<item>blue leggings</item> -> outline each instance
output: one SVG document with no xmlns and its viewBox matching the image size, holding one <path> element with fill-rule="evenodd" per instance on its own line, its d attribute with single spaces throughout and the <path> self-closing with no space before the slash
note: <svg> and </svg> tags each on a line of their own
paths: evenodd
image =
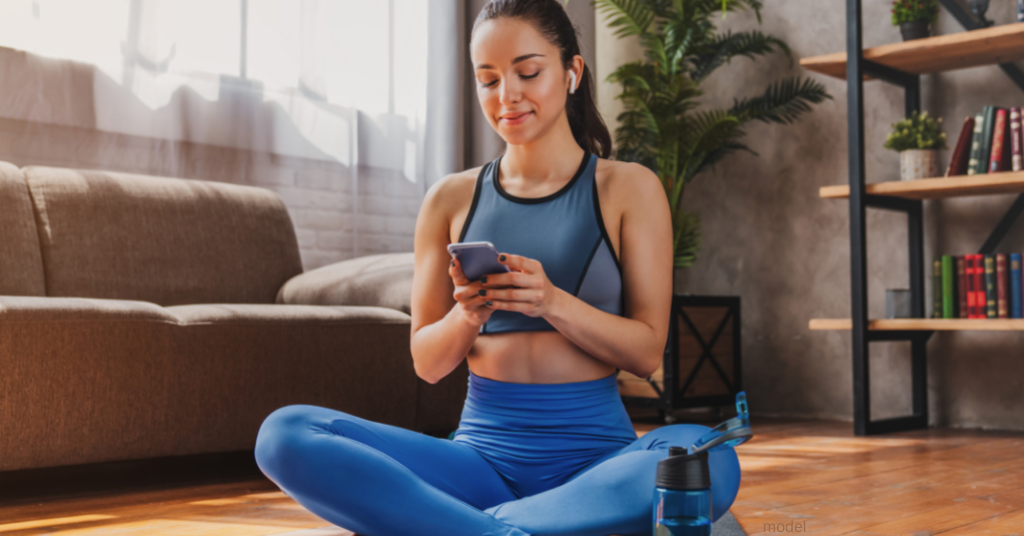
<svg viewBox="0 0 1024 536">
<path fill-rule="evenodd" d="M 556 384 L 529 384 L 502 382 L 471 374 L 460 424 L 453 441 L 363 419 L 337 410 L 308 405 L 291 405 L 275 410 L 263 423 L 256 439 L 255 458 L 262 472 L 297 502 L 323 519 L 364 536 L 442 535 L 446 536 L 651 535 L 656 463 L 667 456 L 668 446 L 688 446 L 710 428 L 691 424 L 663 426 L 638 439 L 619 396 L 615 375 L 591 381 Z M 740 485 L 740 467 L 734 450 L 727 448 L 710 453 L 713 518 L 718 519 L 731 506 Z"/>
</svg>

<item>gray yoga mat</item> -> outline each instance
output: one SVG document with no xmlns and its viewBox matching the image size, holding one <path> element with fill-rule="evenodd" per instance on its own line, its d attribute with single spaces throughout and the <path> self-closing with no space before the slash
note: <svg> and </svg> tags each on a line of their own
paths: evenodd
<svg viewBox="0 0 1024 536">
<path fill-rule="evenodd" d="M 746 534 L 730 511 L 726 513 L 712 524 L 712 536 L 746 536 Z"/>
</svg>

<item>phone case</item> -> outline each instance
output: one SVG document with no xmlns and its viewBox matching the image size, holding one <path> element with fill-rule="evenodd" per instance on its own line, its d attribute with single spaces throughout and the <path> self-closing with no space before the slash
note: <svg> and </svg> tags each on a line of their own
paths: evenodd
<svg viewBox="0 0 1024 536">
<path fill-rule="evenodd" d="M 484 275 L 511 271 L 508 267 L 497 260 L 498 252 L 491 242 L 483 241 L 481 242 L 468 242 L 448 244 L 448 251 L 453 257 L 458 259 L 467 278 L 471 281 L 476 281 Z"/>
</svg>

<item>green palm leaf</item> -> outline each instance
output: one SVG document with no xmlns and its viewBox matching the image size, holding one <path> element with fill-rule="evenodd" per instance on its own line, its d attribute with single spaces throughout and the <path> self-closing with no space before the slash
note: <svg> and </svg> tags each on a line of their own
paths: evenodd
<svg viewBox="0 0 1024 536">
<path fill-rule="evenodd" d="M 798 77 L 792 77 L 777 81 L 768 87 L 762 95 L 747 99 L 735 99 L 734 104 L 730 111 L 738 117 L 744 120 L 757 120 L 768 123 L 790 124 L 802 114 L 811 111 L 811 104 L 816 104 L 832 98 L 827 92 L 823 85 L 812 79 L 802 79 Z"/>
<path fill-rule="evenodd" d="M 702 50 L 697 52 L 690 60 L 693 66 L 692 75 L 695 80 L 702 80 L 714 70 L 738 56 L 743 56 L 753 60 L 757 56 L 761 56 L 779 51 L 787 55 L 792 65 L 792 51 L 784 41 L 758 31 L 752 31 L 735 33 L 729 32 L 723 35 L 713 36 Z"/>
<path fill-rule="evenodd" d="M 592 3 L 598 10 L 604 12 L 610 19 L 608 26 L 615 29 L 614 35 L 621 37 L 646 34 L 649 27 L 654 20 L 655 14 L 648 2 L 641 0 L 596 0 Z"/>
</svg>

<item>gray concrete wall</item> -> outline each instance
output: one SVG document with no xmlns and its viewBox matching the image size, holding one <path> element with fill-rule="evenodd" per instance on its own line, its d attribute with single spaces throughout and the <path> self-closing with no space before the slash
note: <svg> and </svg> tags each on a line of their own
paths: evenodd
<svg viewBox="0 0 1024 536">
<path fill-rule="evenodd" d="M 743 378 L 753 414 L 852 420 L 851 338 L 848 332 L 809 331 L 808 319 L 849 317 L 849 245 L 848 208 L 845 202 L 818 198 L 819 186 L 847 183 L 846 83 L 809 72 L 781 56 L 753 61 L 740 58 L 716 72 L 704 85 L 704 105 L 724 108 L 736 97 L 755 95 L 777 78 L 799 74 L 821 80 L 834 97 L 792 126 L 750 124 L 746 141 L 760 156 L 737 154 L 694 181 L 685 195 L 684 208 L 699 211 L 703 218 L 703 247 L 699 259 L 685 277 L 689 293 L 741 295 L 743 300 Z M 1024 431 L 1024 333 L 961 332 L 935 334 L 928 344 L 929 410 L 932 425 Z M 943 118 L 951 148 L 964 118 L 987 104 L 1024 106 L 1024 95 L 996 65 L 922 77 L 923 108 Z M 1013 200 L 1013 195 L 926 201 L 926 262 L 937 254 L 974 253 Z M 761 30 L 787 40 L 798 58 L 845 50 L 845 23 L 843 1 L 789 0 L 766 3 Z M 905 216 L 873 210 L 868 213 L 869 316 L 884 317 L 884 289 L 908 287 Z M 891 124 L 903 115 L 903 93 L 897 87 L 874 81 L 865 84 L 865 137 L 867 182 L 898 180 L 898 154 L 881 148 Z M 871 343 L 870 376 L 874 419 L 910 414 L 908 343 Z M 863 1 L 864 47 L 899 41 L 899 31 L 889 23 L 890 1 Z M 617 41 L 601 22 L 596 31 L 599 74 L 602 80 L 617 64 L 640 57 L 637 43 Z M 1016 22 L 1013 2 L 994 2 L 989 15 L 998 25 Z M 738 30 L 758 27 L 753 14 L 731 13 L 720 27 Z M 617 88 L 607 87 L 599 103 L 606 120 L 614 127 Z M 1024 251 L 1023 221 L 1002 244 L 1000 251 Z M 933 33 L 945 34 L 963 31 L 955 19 L 943 11 Z M 942 152 L 940 164 L 944 170 L 951 150 Z"/>
</svg>

